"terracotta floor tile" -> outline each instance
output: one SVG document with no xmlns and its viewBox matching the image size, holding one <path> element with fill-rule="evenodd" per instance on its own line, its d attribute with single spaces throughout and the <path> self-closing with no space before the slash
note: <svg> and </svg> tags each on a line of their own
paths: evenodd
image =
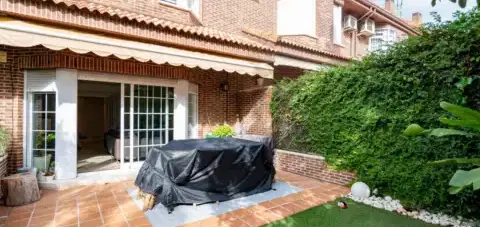
<svg viewBox="0 0 480 227">
<path fill-rule="evenodd" d="M 103 217 L 104 224 L 107 225 L 108 225 L 120 222 L 125 222 L 125 220 L 123 216 L 124 215 L 115 215 L 111 216 Z"/>
<path fill-rule="evenodd" d="M 101 217 L 100 212 L 92 212 L 90 213 L 84 213 L 79 215 L 79 218 L 81 222 L 86 221 L 88 221 L 96 219 L 100 219 Z"/>
<path fill-rule="evenodd" d="M 54 204 L 47 204 L 45 205 L 37 205 L 34 211 L 37 212 L 50 211 L 54 211 L 56 209 L 56 205 Z"/>
<path fill-rule="evenodd" d="M 138 217 L 130 220 L 128 220 L 129 227 L 143 227 L 152 226 L 146 217 Z"/>
<path fill-rule="evenodd" d="M 276 213 L 271 211 L 272 210 L 267 210 L 260 212 L 259 212 L 255 214 L 259 215 L 264 219 L 270 222 L 273 222 L 284 218 L 284 217 Z M 272 209 L 274 209 L 273 207 Z"/>
<path fill-rule="evenodd" d="M 81 209 L 82 208 L 93 206 L 96 206 L 97 204 L 97 200 L 91 200 L 87 201 L 82 201 L 78 203 L 78 205 Z"/>
<path fill-rule="evenodd" d="M 220 220 L 224 222 L 230 222 L 234 221 L 238 219 L 234 214 L 231 213 L 233 212 L 227 212 L 229 213 L 222 214 L 216 217 Z"/>
<path fill-rule="evenodd" d="M 282 206 L 277 206 L 279 207 L 275 207 L 269 210 L 280 216 L 283 218 L 290 216 L 294 213 L 293 212 L 287 209 L 286 209 Z"/>
<path fill-rule="evenodd" d="M 283 205 L 282 206 L 282 207 L 292 212 L 293 212 L 293 214 L 299 213 L 300 212 L 304 210 L 304 209 L 301 208 L 297 206 L 292 203 L 288 203 Z"/>
<path fill-rule="evenodd" d="M 31 223 L 30 221 L 29 227 L 54 227 L 54 222 L 55 221 L 51 220 L 49 221 L 38 223 L 32 221 Z"/>
<path fill-rule="evenodd" d="M 32 214 L 32 212 L 15 213 L 12 212 L 8 217 L 7 222 L 10 222 L 16 220 L 21 220 L 30 218 Z"/>
<path fill-rule="evenodd" d="M 123 214 L 121 210 L 118 208 L 114 208 L 110 209 L 106 209 L 101 211 L 102 215 L 102 216 L 106 217 L 122 215 Z"/>
<path fill-rule="evenodd" d="M 225 223 L 230 227 L 251 227 L 248 224 L 239 219 L 235 220 L 227 222 Z"/>
<path fill-rule="evenodd" d="M 78 218 L 76 214 L 62 213 L 60 214 L 55 216 L 55 224 L 58 226 L 65 225 L 69 225 L 73 224 L 78 223 Z"/>
<path fill-rule="evenodd" d="M 128 227 L 128 225 L 126 221 L 121 221 L 123 222 L 119 222 L 108 224 L 104 224 L 105 227 Z"/>
<path fill-rule="evenodd" d="M 242 218 L 243 217 L 251 214 L 251 212 L 244 208 L 243 208 L 230 212 L 231 214 L 238 218 Z"/>
<path fill-rule="evenodd" d="M 138 211 L 141 209 L 136 205 L 129 205 L 127 206 L 121 206 L 121 210 L 122 208 L 123 212 L 127 213 L 136 212 L 134 211 Z"/>
<path fill-rule="evenodd" d="M 91 207 L 80 208 L 79 210 L 79 214 L 92 213 L 99 212 L 99 210 L 98 206 L 89 206 Z"/>
<path fill-rule="evenodd" d="M 82 221 L 81 219 L 80 223 L 80 227 L 99 227 L 103 226 L 103 223 L 101 219 L 97 219 L 88 221 Z"/>
<path fill-rule="evenodd" d="M 33 207 L 31 208 L 24 208 L 14 207 L 11 212 L 10 215 L 12 215 L 24 213 L 31 213 L 33 211 Z"/>
<path fill-rule="evenodd" d="M 304 210 L 308 209 L 314 206 L 312 205 L 307 202 L 303 200 L 296 200 L 298 201 L 294 201 L 293 204 L 299 207 Z"/>
<path fill-rule="evenodd" d="M 264 207 L 259 205 L 254 205 L 246 208 L 249 212 L 254 213 L 261 212 L 266 210 L 268 209 Z"/>
<path fill-rule="evenodd" d="M 278 198 L 277 198 L 270 201 L 272 203 L 278 206 L 287 203 L 287 201 L 282 197 Z"/>
<path fill-rule="evenodd" d="M 144 217 L 144 213 L 141 211 L 133 211 L 135 212 L 124 213 L 124 217 L 125 216 L 127 220 L 136 218 L 140 217 Z"/>
<path fill-rule="evenodd" d="M 212 217 L 198 221 L 199 225 L 203 227 L 220 227 L 222 223 L 222 222 L 219 218 L 215 217 Z"/>
<path fill-rule="evenodd" d="M 78 202 L 80 203 L 82 202 L 97 201 L 96 195 L 94 194 L 88 194 L 90 195 L 86 195 L 82 197 L 78 197 Z"/>
<path fill-rule="evenodd" d="M 256 227 L 261 226 L 270 222 L 266 220 L 261 217 L 260 215 L 256 214 L 252 214 L 247 216 L 243 218 L 242 217 L 242 222 L 243 221 L 251 227 Z"/>
<path fill-rule="evenodd" d="M 76 213 L 78 209 L 77 206 L 61 206 L 63 207 L 58 207 L 56 208 L 56 212 L 74 212 Z"/>
<path fill-rule="evenodd" d="M 107 203 L 98 203 L 98 204 L 100 208 L 100 210 L 105 210 L 110 209 L 117 208 L 119 207 L 117 203 L 115 202 L 109 202 Z"/>
<path fill-rule="evenodd" d="M 54 217 L 53 212 L 52 214 L 43 216 L 33 217 L 32 217 L 30 222 L 33 223 L 40 223 L 49 222 L 53 221 Z"/>
<path fill-rule="evenodd" d="M 12 222 L 8 222 L 3 226 L 6 227 L 27 227 L 29 219 L 28 221 L 28 219 L 24 219 L 24 220 Z"/>
<path fill-rule="evenodd" d="M 271 207 L 277 206 L 277 205 L 269 201 L 264 202 L 260 203 L 259 204 L 259 205 L 264 207 L 268 209 L 273 208 Z"/>
</svg>

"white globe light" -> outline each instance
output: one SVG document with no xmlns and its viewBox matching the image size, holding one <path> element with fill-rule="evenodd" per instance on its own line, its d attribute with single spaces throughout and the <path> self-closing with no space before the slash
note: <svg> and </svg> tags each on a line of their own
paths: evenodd
<svg viewBox="0 0 480 227">
<path fill-rule="evenodd" d="M 352 196 L 353 196 L 364 199 L 368 198 L 370 195 L 370 189 L 367 184 L 366 184 L 362 182 L 357 182 L 352 185 L 351 190 Z"/>
</svg>

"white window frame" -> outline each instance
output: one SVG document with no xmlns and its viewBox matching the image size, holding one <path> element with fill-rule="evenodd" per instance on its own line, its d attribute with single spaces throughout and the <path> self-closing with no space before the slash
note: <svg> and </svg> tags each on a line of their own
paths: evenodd
<svg viewBox="0 0 480 227">
<path fill-rule="evenodd" d="M 333 40 L 334 44 L 341 45 L 342 45 L 343 41 L 343 33 L 342 12 L 342 6 L 336 5 L 334 5 L 333 12 Z"/>
<path fill-rule="evenodd" d="M 200 1 L 202 0 L 159 0 L 159 2 L 172 5 L 177 7 L 185 9 L 191 11 L 197 16 L 199 16 L 200 6 Z"/>
<path fill-rule="evenodd" d="M 195 92 L 189 92 L 188 95 L 188 104 L 190 108 L 191 100 L 190 99 L 191 95 L 195 97 L 194 103 L 192 103 L 194 107 L 193 115 L 190 111 L 190 109 L 189 107 L 187 111 L 188 111 L 187 115 L 188 119 L 188 123 L 187 136 L 189 139 L 197 139 L 198 137 L 198 94 Z M 191 122 L 189 121 L 191 120 L 190 117 L 192 117 L 193 121 L 194 122 L 193 127 L 190 127 Z"/>
<path fill-rule="evenodd" d="M 44 148 L 34 148 L 33 143 L 35 141 L 34 136 L 34 132 L 43 132 L 47 135 L 52 132 L 56 135 L 56 122 L 53 122 L 54 129 L 47 130 L 47 118 L 48 120 L 47 114 L 54 114 L 54 119 L 56 119 L 56 103 L 57 95 L 55 91 L 33 91 L 28 93 L 28 97 L 27 97 L 29 109 L 28 107 L 28 136 L 27 134 L 28 139 L 26 140 L 28 144 L 27 146 L 28 148 L 29 163 L 24 166 L 28 167 L 33 166 L 33 159 L 35 151 L 40 151 L 44 152 L 43 156 L 46 156 L 49 152 L 53 153 L 51 158 L 55 158 L 55 146 L 50 149 L 47 147 L 46 140 L 44 142 Z M 45 114 L 44 121 L 44 130 L 34 130 L 33 127 L 34 121 L 34 117 L 35 113 Z M 46 110 L 42 110 L 40 111 L 34 110 L 34 95 L 39 94 L 45 97 L 45 106 Z M 53 111 L 48 111 L 48 95 L 54 95 L 55 105 L 54 104 L 55 110 Z M 45 171 L 49 168 L 45 162 Z M 46 162 L 46 157 L 44 161 Z"/>
<path fill-rule="evenodd" d="M 398 41 L 397 32 L 395 28 L 391 27 L 380 27 L 375 30 L 375 35 L 370 38 L 369 41 L 369 45 L 368 49 L 370 52 L 374 52 L 384 50 L 388 50 L 389 46 L 397 42 Z M 379 42 L 376 46 L 372 45 L 373 41 L 374 40 L 379 40 Z"/>
</svg>

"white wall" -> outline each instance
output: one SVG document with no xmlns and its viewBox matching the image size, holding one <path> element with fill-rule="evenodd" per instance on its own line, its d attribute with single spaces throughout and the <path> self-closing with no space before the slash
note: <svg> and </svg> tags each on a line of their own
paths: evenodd
<svg viewBox="0 0 480 227">
<path fill-rule="evenodd" d="M 77 174 L 77 80 L 77 70 L 57 69 L 56 74 L 57 99 L 56 120 L 56 133 L 55 156 L 55 167 L 56 179 L 69 179 L 76 178 Z"/>
<path fill-rule="evenodd" d="M 175 97 L 174 104 L 175 108 L 174 115 L 174 139 L 179 140 L 186 139 L 188 130 L 188 102 L 189 82 L 186 80 L 178 80 L 175 89 Z"/>
<path fill-rule="evenodd" d="M 307 35 L 311 36 L 316 37 L 316 0 L 279 0 L 277 6 L 277 31 L 278 35 Z"/>
</svg>

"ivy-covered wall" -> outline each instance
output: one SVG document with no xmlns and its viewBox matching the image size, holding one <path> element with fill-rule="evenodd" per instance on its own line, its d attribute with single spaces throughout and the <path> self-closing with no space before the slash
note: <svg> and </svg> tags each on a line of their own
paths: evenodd
<svg viewBox="0 0 480 227">
<path fill-rule="evenodd" d="M 466 14 L 459 14 L 454 22 L 432 24 L 425 28 L 422 36 L 412 37 L 391 47 L 388 52 L 374 54 L 349 66 L 336 68 L 328 71 L 311 73 L 296 80 L 283 80 L 275 86 L 271 107 L 274 123 L 274 131 L 279 148 L 303 152 L 316 153 L 325 156 L 329 164 L 339 169 L 355 171 L 359 180 L 367 183 L 373 188 L 378 188 L 380 192 L 391 195 L 412 208 L 428 208 L 432 210 L 480 217 L 480 193 L 467 190 L 457 195 L 448 195 L 448 181 L 458 167 L 454 166 L 433 166 L 426 164 L 430 161 L 456 157 L 480 157 L 478 148 L 479 140 L 460 137 L 431 138 L 427 137 L 406 137 L 401 133 L 410 123 L 417 123 L 428 128 L 443 127 L 438 120 L 445 112 L 438 106 L 442 100 L 457 104 L 477 106 L 479 89 L 476 79 L 480 69 L 480 12 L 475 10 Z M 472 78 L 474 82 L 469 86 L 467 78 Z"/>
</svg>

